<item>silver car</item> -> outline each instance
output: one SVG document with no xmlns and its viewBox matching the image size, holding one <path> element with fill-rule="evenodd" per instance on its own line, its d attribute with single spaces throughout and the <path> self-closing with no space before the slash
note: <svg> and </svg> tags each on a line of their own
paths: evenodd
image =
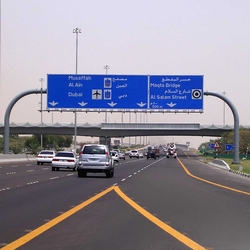
<svg viewBox="0 0 250 250">
<path fill-rule="evenodd" d="M 114 160 L 109 150 L 108 146 L 99 144 L 86 144 L 88 145 L 84 145 L 79 155 L 79 159 L 77 165 L 78 177 L 86 177 L 86 176 L 88 172 L 95 173 L 105 173 L 107 178 L 113 177 L 114 173 Z"/>
</svg>

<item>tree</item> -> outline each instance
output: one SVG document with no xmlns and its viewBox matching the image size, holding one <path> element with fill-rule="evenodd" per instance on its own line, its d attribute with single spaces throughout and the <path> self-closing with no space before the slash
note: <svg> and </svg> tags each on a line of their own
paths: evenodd
<svg viewBox="0 0 250 250">
<path fill-rule="evenodd" d="M 250 145 L 250 130 L 245 128 L 241 127 L 239 131 L 239 153 L 242 154 L 249 153 Z M 226 144 L 233 144 L 234 142 L 234 131 L 229 132 L 223 133 L 221 138 L 220 141 L 224 149 Z"/>
</svg>

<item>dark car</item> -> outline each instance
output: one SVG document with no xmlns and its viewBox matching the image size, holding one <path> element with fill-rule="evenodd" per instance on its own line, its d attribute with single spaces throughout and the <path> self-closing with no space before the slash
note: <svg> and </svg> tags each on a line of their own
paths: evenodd
<svg viewBox="0 0 250 250">
<path fill-rule="evenodd" d="M 156 155 L 153 149 L 152 150 L 148 150 L 147 155 L 147 159 L 152 158 L 156 159 Z"/>
</svg>

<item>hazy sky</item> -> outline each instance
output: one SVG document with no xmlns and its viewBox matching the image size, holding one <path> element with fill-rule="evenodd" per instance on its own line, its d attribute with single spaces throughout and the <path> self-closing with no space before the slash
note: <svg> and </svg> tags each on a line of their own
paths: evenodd
<svg viewBox="0 0 250 250">
<path fill-rule="evenodd" d="M 78 67 L 78 74 L 105 74 L 104 65 L 110 65 L 109 74 L 132 75 L 204 75 L 204 91 L 211 91 L 225 94 L 237 108 L 241 125 L 250 125 L 249 107 L 250 107 L 249 89 L 250 69 L 250 0 L 128 0 L 124 1 L 113 0 L 1 0 L 1 71 L 0 94 L 0 123 L 4 122 L 5 110 L 12 99 L 21 92 L 42 87 L 39 78 L 44 78 L 43 88 L 47 88 L 47 74 L 75 74 L 75 39 L 74 28 L 80 28 L 82 32 L 79 36 Z M 148 122 L 181 122 L 223 125 L 224 118 L 224 105 L 221 99 L 210 96 L 204 96 L 204 114 L 153 114 L 148 116 Z M 41 119 L 40 110 L 40 95 L 30 95 L 20 100 L 14 107 L 9 121 L 17 123 L 39 123 Z M 50 112 L 43 113 L 43 122 L 47 123 L 56 122 L 74 122 L 74 115 L 70 113 L 54 113 L 53 118 Z M 88 122 L 94 124 L 104 122 L 105 113 L 78 113 L 78 123 Z M 168 139 L 184 143 L 190 141 L 193 146 L 197 146 L 207 138 L 193 138 L 177 137 Z M 233 115 L 225 104 L 225 123 L 233 126 Z M 121 122 L 121 114 L 108 114 L 108 122 Z M 124 122 L 128 122 L 130 115 L 124 114 Z M 43 99 L 43 109 L 46 109 L 46 95 Z M 135 121 L 134 114 L 131 121 Z M 137 121 L 141 120 L 137 115 Z"/>
</svg>

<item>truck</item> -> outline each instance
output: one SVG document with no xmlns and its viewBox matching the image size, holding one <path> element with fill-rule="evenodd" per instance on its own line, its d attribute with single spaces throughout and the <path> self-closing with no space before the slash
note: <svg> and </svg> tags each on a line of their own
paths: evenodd
<svg viewBox="0 0 250 250">
<path fill-rule="evenodd" d="M 147 149 L 147 160 L 148 158 L 152 158 L 156 159 L 158 156 L 158 159 L 160 155 L 159 148 L 154 148 L 156 147 L 149 146 Z"/>
</svg>

